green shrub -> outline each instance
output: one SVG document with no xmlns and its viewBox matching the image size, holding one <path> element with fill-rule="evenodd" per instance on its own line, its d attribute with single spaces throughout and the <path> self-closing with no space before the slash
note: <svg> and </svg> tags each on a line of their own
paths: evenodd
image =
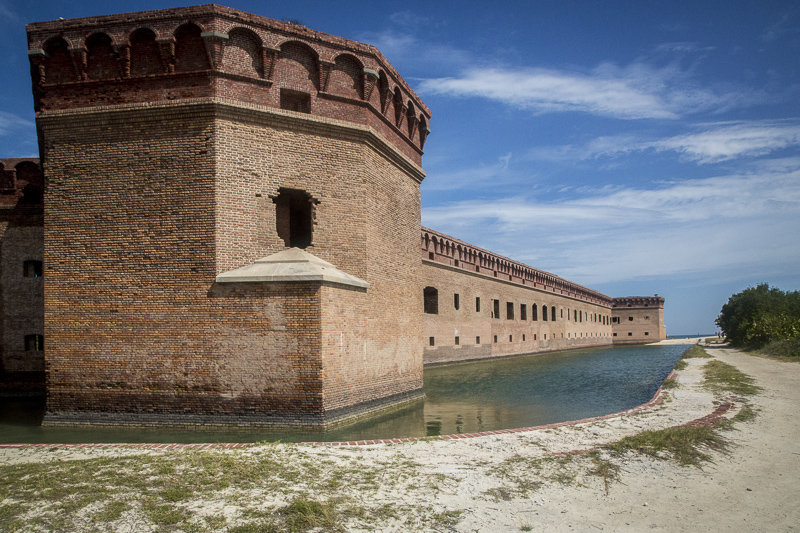
<svg viewBox="0 0 800 533">
<path fill-rule="evenodd" d="M 752 287 L 731 296 L 723 306 L 716 322 L 733 345 L 756 349 L 775 341 L 800 339 L 800 291 L 787 292 L 763 283 L 754 288 Z"/>
</svg>

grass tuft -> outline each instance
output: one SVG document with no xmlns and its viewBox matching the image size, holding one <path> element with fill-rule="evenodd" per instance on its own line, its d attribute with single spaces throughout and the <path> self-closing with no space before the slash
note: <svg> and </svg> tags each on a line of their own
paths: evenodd
<svg viewBox="0 0 800 533">
<path fill-rule="evenodd" d="M 694 344 L 682 354 L 682 359 L 697 358 L 712 358 L 700 345 Z"/>
<path fill-rule="evenodd" d="M 608 495 L 611 483 L 615 481 L 619 481 L 619 475 L 620 467 L 608 460 L 602 457 L 599 451 L 593 451 L 588 454 L 592 460 L 594 468 L 588 472 L 592 475 L 599 477 L 603 480 L 606 495 Z"/>
<path fill-rule="evenodd" d="M 761 388 L 754 385 L 755 381 L 753 378 L 742 372 L 733 366 L 718 360 L 708 361 L 704 367 L 705 381 L 705 386 L 717 392 L 726 392 L 742 396 L 747 396 L 755 394 L 759 392 Z"/>
<path fill-rule="evenodd" d="M 693 427 L 681 426 L 654 431 L 645 431 L 636 435 L 626 437 L 614 443 L 608 444 L 607 448 L 617 453 L 622 453 L 630 451 L 642 453 L 661 459 L 665 459 L 665 454 L 673 458 L 680 464 L 684 466 L 700 466 L 702 462 L 711 461 L 711 456 L 704 452 L 703 448 L 720 451 L 725 451 L 727 442 L 711 427 Z"/>
<path fill-rule="evenodd" d="M 342 530 L 339 513 L 337 509 L 337 502 L 330 500 L 326 502 L 322 502 L 311 500 L 305 497 L 299 497 L 293 501 L 287 506 L 281 509 L 280 513 L 286 517 L 285 524 L 290 532 L 304 531 L 312 528 L 321 527 L 326 531 L 338 531 Z"/>
</svg>

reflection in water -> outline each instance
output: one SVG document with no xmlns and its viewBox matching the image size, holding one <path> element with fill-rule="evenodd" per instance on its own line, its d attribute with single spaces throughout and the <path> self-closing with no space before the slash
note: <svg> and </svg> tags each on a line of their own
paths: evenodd
<svg viewBox="0 0 800 533">
<path fill-rule="evenodd" d="M 66 442 L 256 442 L 261 441 L 358 440 L 466 433 L 541 425 L 602 415 L 624 410 L 648 401 L 674 366 L 686 346 L 666 345 L 588 349 L 429 368 L 424 373 L 426 399 L 400 410 L 328 432 L 281 432 L 265 430 L 209 429 L 198 430 L 101 428 L 43 428 L 39 426 L 44 408 L 43 399 L 18 399 L 0 398 L 0 442 Z"/>
</svg>

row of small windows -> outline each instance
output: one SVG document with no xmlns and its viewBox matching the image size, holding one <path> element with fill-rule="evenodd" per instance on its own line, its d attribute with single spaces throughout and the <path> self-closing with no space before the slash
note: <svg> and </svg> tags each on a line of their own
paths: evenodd
<svg viewBox="0 0 800 533">
<path fill-rule="evenodd" d="M 571 310 L 574 322 L 600 322 L 604 325 L 618 321 L 617 317 L 612 318 L 605 315 L 576 310 Z M 429 286 L 423 289 L 424 310 L 425 314 L 438 314 L 438 289 Z M 565 318 L 564 309 L 557 311 L 556 306 L 542 305 L 541 310 L 542 321 L 556 321 L 558 316 Z M 492 299 L 492 318 L 501 318 L 501 300 Z M 506 302 L 506 320 L 515 320 L 515 302 Z M 519 316 L 522 321 L 528 321 L 528 304 L 520 304 Z M 539 321 L 539 309 L 538 304 L 532 304 L 530 308 L 532 321 Z M 460 297 L 459 293 L 454 293 L 453 299 L 454 303 L 454 309 L 460 310 Z M 475 305 L 475 312 L 481 312 L 481 298 L 476 296 Z M 570 310 L 566 309 L 566 319 L 570 321 Z"/>
<path fill-rule="evenodd" d="M 429 339 L 429 346 L 434 347 L 436 344 L 435 337 L 431 336 Z M 460 336 L 454 336 L 454 344 L 458 346 L 460 343 Z M 480 346 L 481 342 L 481 337 L 476 335 L 475 340 L 475 344 Z M 493 335 L 493 342 L 498 344 L 498 335 Z M 524 343 L 527 339 L 526 334 L 522 334 L 522 340 Z M 538 335 L 534 333 L 533 338 L 534 341 L 538 340 Z M 513 335 L 509 335 L 509 342 L 513 342 Z M 547 334 L 544 335 L 544 340 L 547 340 Z"/>
</svg>

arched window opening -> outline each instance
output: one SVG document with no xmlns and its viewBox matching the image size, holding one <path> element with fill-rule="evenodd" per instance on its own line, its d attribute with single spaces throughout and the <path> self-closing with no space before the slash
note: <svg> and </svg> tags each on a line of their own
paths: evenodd
<svg viewBox="0 0 800 533">
<path fill-rule="evenodd" d="M 132 77 L 164 73 L 155 34 L 152 30 L 145 28 L 141 28 L 132 33 L 130 39 L 131 46 L 130 63 L 130 71 Z"/>
<path fill-rule="evenodd" d="M 532 321 L 538 321 L 538 305 L 536 304 L 532 304 L 531 311 L 532 317 Z"/>
<path fill-rule="evenodd" d="M 429 314 L 438 314 L 438 290 L 433 287 L 424 287 L 424 313 Z"/>
<path fill-rule="evenodd" d="M 76 75 L 72 60 L 70 56 L 68 44 L 64 39 L 57 37 L 49 40 L 44 46 L 44 50 L 49 55 L 45 61 L 45 83 L 61 83 L 65 82 L 76 81 Z"/>
<path fill-rule="evenodd" d="M 313 226 L 315 222 L 315 205 L 320 202 L 303 190 L 280 188 L 277 196 L 272 198 L 276 206 L 276 229 L 279 236 L 284 242 L 286 246 L 304 249 L 312 244 Z"/>
<path fill-rule="evenodd" d="M 551 308 L 551 321 L 556 321 L 556 308 L 557 307 L 553 306 Z"/>
<path fill-rule="evenodd" d="M 177 29 L 175 33 L 175 71 L 180 72 L 203 70 L 209 69 L 209 65 L 204 42 L 201 35 L 201 31 L 199 27 L 193 24 L 185 24 Z"/>
<path fill-rule="evenodd" d="M 543 306 L 542 310 L 543 320 L 544 321 L 548 321 L 548 306 Z"/>
<path fill-rule="evenodd" d="M 87 75 L 89 79 L 95 80 L 115 78 L 119 77 L 119 73 L 114 51 L 113 51 L 111 38 L 107 35 L 103 33 L 96 33 L 89 37 L 86 42 L 87 50 Z"/>
</svg>

